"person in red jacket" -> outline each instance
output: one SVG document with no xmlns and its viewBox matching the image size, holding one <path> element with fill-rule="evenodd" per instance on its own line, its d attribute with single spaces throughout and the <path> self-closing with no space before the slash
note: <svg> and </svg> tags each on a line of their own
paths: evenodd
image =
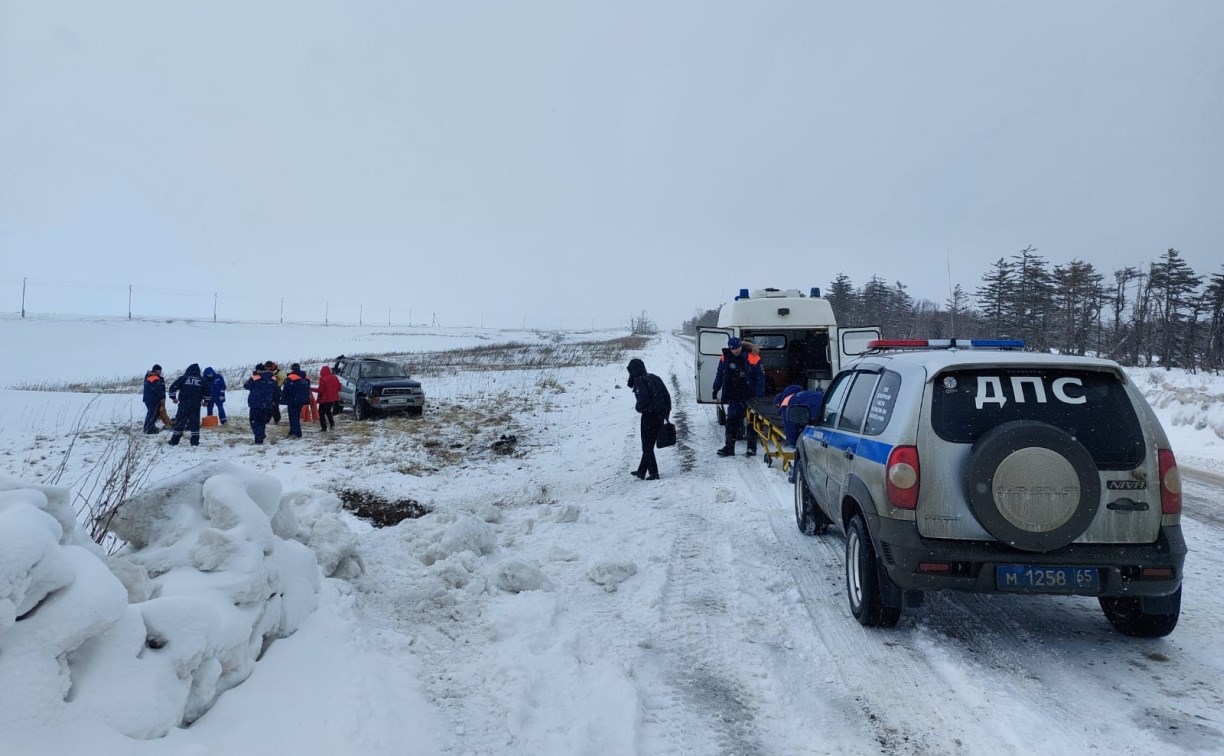
<svg viewBox="0 0 1224 756">
<path fill-rule="evenodd" d="M 340 385 L 339 379 L 334 375 L 328 366 L 322 366 L 318 386 L 311 389 L 317 396 L 319 407 L 319 419 L 322 431 L 326 431 L 330 428 L 334 428 L 334 412 L 339 401 Z"/>
</svg>

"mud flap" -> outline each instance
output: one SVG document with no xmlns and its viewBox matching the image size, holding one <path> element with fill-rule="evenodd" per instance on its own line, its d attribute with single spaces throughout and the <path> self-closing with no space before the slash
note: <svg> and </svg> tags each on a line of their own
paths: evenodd
<svg viewBox="0 0 1224 756">
<path fill-rule="evenodd" d="M 1140 597 L 1140 605 L 1141 611 L 1145 614 L 1169 614 L 1177 610 L 1178 606 L 1178 595 L 1175 593 L 1164 596 L 1150 596 Z"/>
</svg>

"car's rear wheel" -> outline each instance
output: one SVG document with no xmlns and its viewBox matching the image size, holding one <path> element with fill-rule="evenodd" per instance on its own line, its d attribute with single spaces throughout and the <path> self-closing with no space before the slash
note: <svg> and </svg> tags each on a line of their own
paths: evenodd
<svg viewBox="0 0 1224 756">
<path fill-rule="evenodd" d="M 796 523 L 799 531 L 806 535 L 821 535 L 826 534 L 829 522 L 807 489 L 802 469 L 797 467 L 795 471 L 794 481 L 794 507 Z"/>
<path fill-rule="evenodd" d="M 894 627 L 901 616 L 901 608 L 883 605 L 880 587 L 880 565 L 864 519 L 861 514 L 854 514 L 847 529 L 845 570 L 846 574 L 847 593 L 852 614 L 859 623 L 866 627 Z"/>
<path fill-rule="evenodd" d="M 1171 633 L 1178 623 L 1180 612 L 1182 590 L 1180 586 L 1172 597 L 1172 610 L 1165 613 L 1145 613 L 1142 608 L 1142 599 L 1135 597 L 1100 597 L 1099 602 L 1105 616 L 1118 631 L 1128 636 L 1149 638 L 1164 637 Z"/>
<path fill-rule="evenodd" d="M 409 416 L 420 417 L 423 413 L 423 407 L 410 407 L 407 409 L 407 413 Z"/>
</svg>

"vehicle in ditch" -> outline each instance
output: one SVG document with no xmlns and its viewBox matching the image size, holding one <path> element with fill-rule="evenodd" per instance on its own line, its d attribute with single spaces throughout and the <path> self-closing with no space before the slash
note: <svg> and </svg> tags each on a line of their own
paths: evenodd
<svg viewBox="0 0 1224 756">
<path fill-rule="evenodd" d="M 340 357 L 332 368 L 340 383 L 340 407 L 350 409 L 355 419 L 364 419 L 375 413 L 405 412 L 412 417 L 422 415 L 425 404 L 425 394 L 419 381 L 411 379 L 404 367 L 397 363 L 373 358 L 353 357 Z"/>
</svg>

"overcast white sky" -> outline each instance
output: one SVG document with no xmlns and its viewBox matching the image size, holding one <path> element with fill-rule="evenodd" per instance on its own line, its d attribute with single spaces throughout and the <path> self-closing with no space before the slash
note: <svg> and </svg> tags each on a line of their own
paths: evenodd
<svg viewBox="0 0 1224 756">
<path fill-rule="evenodd" d="M 738 288 L 825 286 L 841 270 L 859 286 L 873 274 L 906 281 L 914 295 L 943 302 L 951 279 L 972 291 L 990 262 L 1032 244 L 1053 263 L 1085 258 L 1104 270 L 1149 261 L 1175 246 L 1199 273 L 1219 272 L 1224 252 L 1224 2 L 709 2 L 339 2 L 324 0 L 189 3 L 0 0 L 0 312 L 17 310 L 21 278 L 91 284 L 87 287 L 31 286 L 31 310 L 124 312 L 127 283 L 138 286 L 137 306 L 168 314 L 211 313 L 212 298 L 191 293 L 221 291 L 222 316 L 275 316 L 280 296 L 298 317 L 330 317 L 378 319 L 394 306 L 396 320 L 436 318 L 445 325 L 613 326 L 643 309 L 665 326 L 730 298 Z"/>
</svg>

